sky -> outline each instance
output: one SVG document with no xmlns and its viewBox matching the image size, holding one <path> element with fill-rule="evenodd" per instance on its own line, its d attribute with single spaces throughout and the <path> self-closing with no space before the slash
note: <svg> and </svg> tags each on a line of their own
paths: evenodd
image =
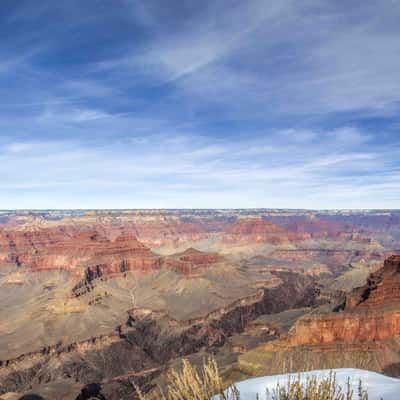
<svg viewBox="0 0 400 400">
<path fill-rule="evenodd" d="M 314 209 L 348 208 L 400 208 L 400 1 L 380 1 L 212 0 L 68 0 L 0 0 L 0 209 L 99 208 L 306 208 Z"/>
</svg>

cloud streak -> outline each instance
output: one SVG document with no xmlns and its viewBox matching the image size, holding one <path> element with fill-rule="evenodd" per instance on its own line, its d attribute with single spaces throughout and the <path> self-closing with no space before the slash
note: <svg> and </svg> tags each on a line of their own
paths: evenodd
<svg viewBox="0 0 400 400">
<path fill-rule="evenodd" d="M 49 1 L 42 1 L 39 7 L 28 1 L 10 5 L 9 14 L 0 16 L 0 33 L 9 40 L 0 51 L 0 89 L 3 100 L 0 109 L 1 208 L 98 207 L 231 207 L 380 208 L 397 207 L 400 194 L 399 128 L 400 82 L 399 5 L 390 1 L 365 1 L 361 9 L 358 2 L 283 1 L 274 3 L 263 0 L 244 2 L 233 0 L 170 2 L 168 7 L 160 0 L 118 0 L 118 7 L 89 0 L 84 3 L 72 0 L 58 7 Z"/>
<path fill-rule="evenodd" d="M 343 208 L 355 183 L 358 202 L 351 201 L 352 206 L 372 206 L 373 196 L 379 195 L 382 206 L 391 207 L 400 195 L 400 185 L 399 170 L 384 148 L 379 151 L 375 149 L 359 151 L 351 144 L 344 150 L 340 136 L 333 132 L 324 132 L 325 140 L 316 142 L 312 139 L 322 133 L 309 134 L 310 140 L 298 143 L 295 131 L 289 139 L 287 132 L 276 132 L 267 138 L 255 138 L 247 153 L 248 140 L 234 143 L 197 136 L 188 141 L 171 141 L 171 137 L 156 134 L 145 141 L 139 141 L 129 138 L 101 145 L 80 141 L 43 141 L 6 143 L 0 149 L 0 161 L 5 167 L 0 174 L 3 184 L 0 190 L 12 199 L 14 205 L 23 206 L 27 200 L 20 193 L 28 191 L 37 208 L 45 195 L 51 193 L 50 201 L 59 208 L 87 207 L 97 193 L 98 197 L 92 207 L 110 207 L 116 199 L 123 199 L 124 207 L 186 207 L 225 207 L 229 198 L 237 198 L 237 207 L 256 207 L 268 200 L 271 207 L 288 207 L 294 196 L 300 196 L 297 200 L 297 207 L 314 208 L 334 207 L 343 193 L 340 203 Z M 254 156 L 253 147 L 266 148 Z M 80 193 L 78 198 L 69 198 L 66 194 Z M 82 192 L 87 193 L 82 202 Z M 374 176 L 379 176 L 379 181 L 374 180 Z"/>
</svg>

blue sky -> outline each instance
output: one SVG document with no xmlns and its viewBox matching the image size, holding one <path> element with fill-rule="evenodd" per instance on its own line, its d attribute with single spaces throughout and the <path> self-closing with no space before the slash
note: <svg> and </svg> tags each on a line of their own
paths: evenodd
<svg viewBox="0 0 400 400">
<path fill-rule="evenodd" d="M 400 208 L 400 1 L 250 1 L 128 0 L 42 1 L 2 0 L 0 7 L 0 180 L 0 208 L 198 208 L 265 207 L 298 208 Z"/>
</svg>

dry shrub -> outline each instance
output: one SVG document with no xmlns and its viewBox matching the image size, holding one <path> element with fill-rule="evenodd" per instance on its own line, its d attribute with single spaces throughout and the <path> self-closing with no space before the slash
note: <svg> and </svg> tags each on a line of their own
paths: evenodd
<svg viewBox="0 0 400 400">
<path fill-rule="evenodd" d="M 173 370 L 170 375 L 170 382 L 164 392 L 160 387 L 157 396 L 158 400 L 209 400 L 215 395 L 215 399 L 224 400 L 240 400 L 240 393 L 234 385 L 228 387 L 224 386 L 222 379 L 219 373 L 217 364 L 214 358 L 210 358 L 203 363 L 200 375 L 196 369 L 189 361 L 184 359 L 182 363 L 182 369 L 179 371 Z M 288 383 L 284 386 L 277 385 L 272 391 L 266 390 L 265 397 L 268 400 L 353 400 L 353 391 L 350 384 L 350 377 L 349 377 L 345 388 L 340 387 L 337 382 L 335 373 L 331 371 L 328 377 L 319 380 L 314 376 L 308 376 L 303 383 L 299 375 L 295 378 L 290 377 Z M 358 400 L 368 400 L 368 396 L 367 392 L 363 390 L 361 380 L 358 389 Z M 140 400 L 150 400 L 147 396 L 142 393 L 138 387 L 135 387 Z M 258 394 L 254 400 L 261 398 Z"/>
<path fill-rule="evenodd" d="M 342 388 L 337 382 L 335 373 L 331 371 L 328 377 L 319 380 L 314 376 L 307 376 L 304 383 L 298 375 L 294 380 L 290 377 L 286 386 L 282 387 L 278 384 L 276 388 L 271 391 L 267 390 L 266 399 L 271 400 L 353 400 L 353 391 L 350 382 L 350 377 L 348 377 L 345 389 Z M 368 400 L 368 394 L 362 387 L 362 382 L 359 380 L 358 391 L 358 400 Z"/>
</svg>

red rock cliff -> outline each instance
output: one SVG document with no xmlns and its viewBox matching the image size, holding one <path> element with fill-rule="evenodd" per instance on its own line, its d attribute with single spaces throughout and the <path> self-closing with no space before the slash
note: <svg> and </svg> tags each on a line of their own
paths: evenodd
<svg viewBox="0 0 400 400">
<path fill-rule="evenodd" d="M 187 274 L 191 273 L 195 268 L 200 267 L 208 267 L 216 263 L 222 259 L 219 254 L 212 252 L 203 252 L 193 248 L 189 248 L 183 252 L 175 254 L 166 258 L 166 263 L 169 267 L 174 269 L 180 272 Z"/>
<path fill-rule="evenodd" d="M 291 346 L 314 344 L 373 342 L 383 340 L 400 335 L 400 256 L 392 256 L 385 261 L 384 267 L 369 277 L 367 283 L 363 287 L 356 289 L 347 297 L 344 310 L 339 312 L 324 314 L 313 314 L 306 316 L 299 320 L 289 334 L 289 342 Z"/>
<path fill-rule="evenodd" d="M 2 232 L 0 239 L 0 257 L 4 262 L 13 263 L 29 270 L 59 269 L 74 270 L 79 273 L 82 269 L 95 265 L 101 265 L 105 273 L 119 272 L 122 270 L 156 268 L 161 266 L 161 258 L 141 243 L 133 235 L 121 234 L 114 240 L 108 239 L 104 234 L 93 229 L 84 229 L 73 233 L 67 232 L 60 228 L 42 229 L 30 231 L 20 231 Z"/>
</svg>

